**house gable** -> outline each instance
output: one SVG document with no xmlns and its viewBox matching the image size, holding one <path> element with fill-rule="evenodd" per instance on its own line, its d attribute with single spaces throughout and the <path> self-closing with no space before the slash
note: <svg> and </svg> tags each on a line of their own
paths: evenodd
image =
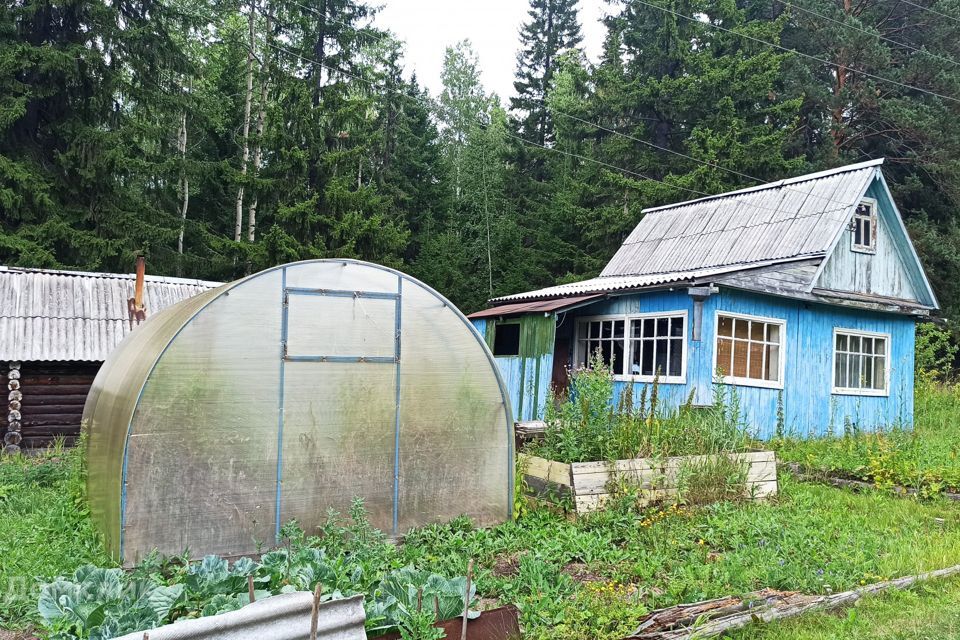
<svg viewBox="0 0 960 640">
<path fill-rule="evenodd" d="M 811 283 L 810 291 L 839 292 L 914 302 L 932 308 L 938 306 L 902 220 L 881 173 L 877 171 L 862 197 L 876 201 L 876 216 L 875 245 L 873 253 L 854 248 L 852 225 L 855 207 L 848 212 L 847 221 L 838 231 L 831 248 Z"/>
</svg>

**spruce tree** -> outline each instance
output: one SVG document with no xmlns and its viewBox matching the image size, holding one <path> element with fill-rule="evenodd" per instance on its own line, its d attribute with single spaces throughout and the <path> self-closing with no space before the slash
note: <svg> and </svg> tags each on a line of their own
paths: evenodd
<svg viewBox="0 0 960 640">
<path fill-rule="evenodd" d="M 516 79 L 513 84 L 517 95 L 510 100 L 511 108 L 520 115 L 519 131 L 525 138 L 542 145 L 552 139 L 552 124 L 545 102 L 557 65 L 558 56 L 565 51 L 577 47 L 582 41 L 576 6 L 578 0 L 530 0 L 528 19 L 521 28 L 522 47 L 517 57 Z"/>
</svg>

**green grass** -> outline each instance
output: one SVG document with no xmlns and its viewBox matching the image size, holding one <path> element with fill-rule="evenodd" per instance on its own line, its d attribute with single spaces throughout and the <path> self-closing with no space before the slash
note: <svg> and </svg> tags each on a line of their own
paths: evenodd
<svg viewBox="0 0 960 640">
<path fill-rule="evenodd" d="M 636 512 L 624 503 L 574 523 L 544 510 L 531 510 L 519 520 L 489 529 L 476 529 L 465 519 L 412 531 L 399 548 L 382 553 L 394 567 L 409 564 L 450 577 L 464 574 L 469 558 L 476 560 L 476 584 L 489 607 L 497 602 L 518 604 L 527 638 L 622 638 L 652 608 L 772 587 L 814 593 L 845 590 L 864 583 L 960 564 L 960 505 L 943 499 L 915 500 L 894 497 L 883 491 L 853 493 L 822 485 L 801 483 L 782 475 L 780 497 L 768 503 L 723 503 L 695 508 L 670 507 Z M 42 459 L 0 461 L 0 483 L 5 489 L 0 504 L 0 579 L 19 586 L 0 601 L 0 626 L 21 626 L 35 622 L 36 578 L 67 574 L 83 563 L 109 564 L 81 507 L 82 475 L 77 467 L 78 455 L 54 453 Z M 831 615 L 819 631 L 827 633 L 836 626 L 838 636 L 790 636 L 811 631 L 802 625 L 783 624 L 748 633 L 764 633 L 756 638 L 859 637 L 843 635 L 844 623 L 868 633 L 871 628 L 862 609 L 881 621 L 909 605 L 920 618 L 934 610 L 928 600 L 935 586 L 897 597 L 901 605 L 885 607 L 886 598 L 857 608 L 854 623 Z"/>
<path fill-rule="evenodd" d="M 788 437 L 772 442 L 781 460 L 796 462 L 810 468 L 875 483 L 878 487 L 904 486 L 917 489 L 925 496 L 945 491 L 960 492 L 960 386 L 943 385 L 932 382 L 920 382 L 916 389 L 915 425 L 913 429 L 893 429 L 875 433 L 858 433 L 851 430 L 820 438 Z"/>
<path fill-rule="evenodd" d="M 0 625 L 19 626 L 36 620 L 36 605 L 39 588 L 37 580 L 70 572 L 84 563 L 108 564 L 108 559 L 94 531 L 84 507 L 79 450 L 65 452 L 55 449 L 46 454 L 33 458 L 0 456 Z"/>
<path fill-rule="evenodd" d="M 904 592 L 894 592 L 861 600 L 852 608 L 835 612 L 814 613 L 771 625 L 753 626 L 730 636 L 735 640 L 960 640 L 960 578 L 949 581 L 929 583 Z"/>
</svg>

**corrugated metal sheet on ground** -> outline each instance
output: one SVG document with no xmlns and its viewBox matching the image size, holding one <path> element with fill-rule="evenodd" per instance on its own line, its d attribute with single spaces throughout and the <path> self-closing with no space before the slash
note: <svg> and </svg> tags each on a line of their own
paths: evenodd
<svg viewBox="0 0 960 640">
<path fill-rule="evenodd" d="M 882 159 L 700 199 L 646 210 L 643 218 L 601 273 L 602 277 L 666 274 L 784 259 L 825 255 L 850 212 L 874 178 Z"/>
<path fill-rule="evenodd" d="M 111 274 L 0 267 L 0 360 L 47 361 L 65 360 L 102 361 L 130 330 L 128 311 L 128 299 L 134 296 L 135 274 Z M 215 282 L 154 276 L 146 276 L 144 291 L 144 302 L 148 316 L 220 284 Z"/>
<path fill-rule="evenodd" d="M 228 613 L 177 622 L 157 628 L 125 635 L 113 640 L 143 640 L 146 636 L 151 640 L 308 640 L 310 636 L 313 594 L 308 592 L 296 592 L 269 597 Z M 332 600 L 320 604 L 318 608 L 318 619 L 317 638 L 324 640 L 366 640 L 363 595 L 358 595 L 351 598 Z"/>
</svg>

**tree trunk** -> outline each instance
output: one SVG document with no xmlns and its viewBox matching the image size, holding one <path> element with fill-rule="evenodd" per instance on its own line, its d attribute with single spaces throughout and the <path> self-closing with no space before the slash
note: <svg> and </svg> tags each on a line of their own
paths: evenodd
<svg viewBox="0 0 960 640">
<path fill-rule="evenodd" d="M 253 171 L 255 176 L 259 176 L 259 172 L 262 164 L 262 140 L 265 123 L 265 113 L 268 94 L 268 83 L 267 52 L 264 48 L 260 69 L 260 98 L 257 121 L 255 147 L 253 157 Z M 256 220 L 258 201 L 258 193 L 255 191 L 248 209 L 248 242 L 255 243 L 257 225 Z M 266 17 L 266 32 L 269 39 L 270 28 L 270 18 Z"/>
<path fill-rule="evenodd" d="M 181 221 L 178 238 L 178 254 L 182 255 L 183 251 L 185 228 L 185 223 L 187 216 L 189 201 L 189 182 L 185 166 L 186 151 L 187 145 L 187 115 L 185 109 L 181 114 L 178 136 L 178 150 L 180 154 L 181 164 L 179 187 L 181 199 L 180 213 Z"/>
<path fill-rule="evenodd" d="M 235 230 L 234 241 L 240 243 L 242 228 L 244 186 L 243 182 L 247 173 L 247 167 L 250 156 L 249 138 L 253 89 L 253 63 L 255 55 L 255 5 L 251 2 L 249 8 L 248 20 L 249 32 L 246 73 L 246 89 L 243 131 L 243 144 L 242 159 L 240 171 L 241 183 L 238 188 L 236 199 Z"/>
</svg>

